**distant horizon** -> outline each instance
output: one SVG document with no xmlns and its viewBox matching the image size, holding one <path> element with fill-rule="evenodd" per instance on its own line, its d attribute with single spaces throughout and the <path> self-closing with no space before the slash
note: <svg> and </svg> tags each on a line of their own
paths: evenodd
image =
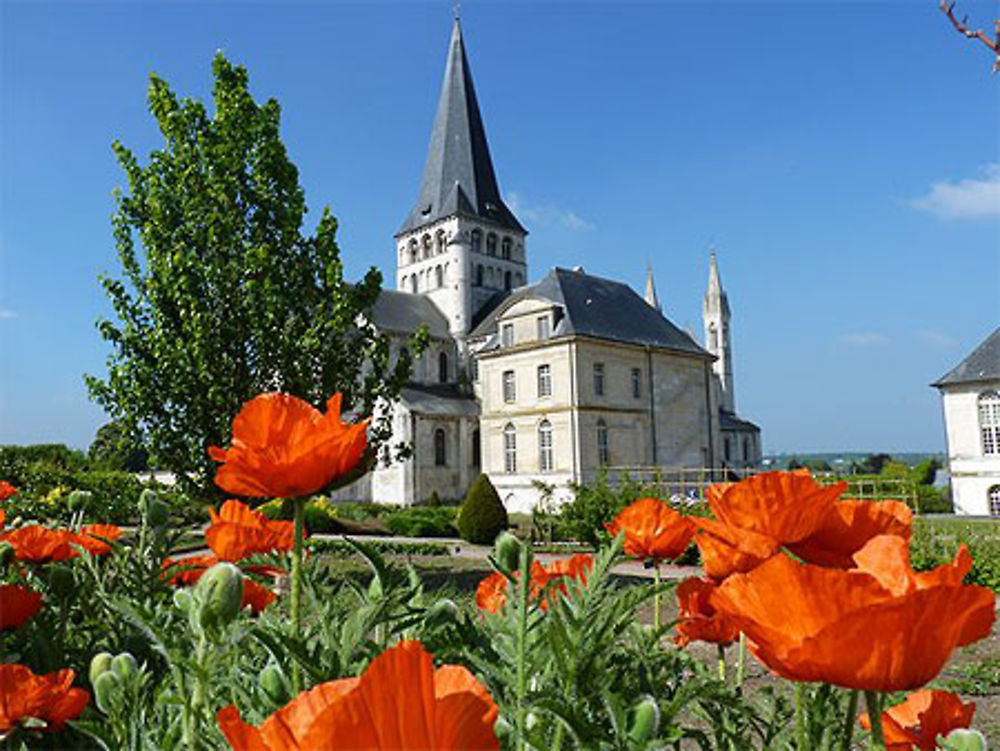
<svg viewBox="0 0 1000 751">
<path fill-rule="evenodd" d="M 956 33 L 935 3 L 492 3 L 469 1 L 460 10 L 470 65 L 503 198 L 528 229 L 529 282 L 554 266 L 579 267 L 642 291 L 650 263 L 665 316 L 701 341 L 701 302 L 713 247 L 731 306 L 736 412 L 761 427 L 764 451 L 779 455 L 798 445 L 825 452 L 835 445 L 911 446 L 904 454 L 946 452 L 940 396 L 930 384 L 956 366 L 1000 323 L 1000 113 L 990 55 Z M 211 98 L 211 60 L 217 49 L 247 68 L 254 99 L 276 98 L 282 106 L 281 133 L 310 206 L 304 231 L 310 233 L 326 204 L 336 217 L 346 279 L 359 279 L 368 266 L 380 267 L 388 289 L 394 281 L 394 233 L 416 201 L 452 23 L 451 2 L 256 4 L 165 4 L 122 0 L 84 4 L 0 2 L 0 394 L 0 444 L 61 443 L 85 450 L 107 417 L 86 395 L 82 374 L 105 375 L 108 349 L 93 324 L 113 311 L 96 278 L 103 271 L 120 278 L 111 229 L 112 191 L 127 184 L 109 146 L 117 138 L 144 163 L 163 142 L 145 101 L 149 73 L 156 70 L 181 97 Z M 960 0 L 972 24 L 984 25 L 996 14 L 993 3 Z"/>
</svg>

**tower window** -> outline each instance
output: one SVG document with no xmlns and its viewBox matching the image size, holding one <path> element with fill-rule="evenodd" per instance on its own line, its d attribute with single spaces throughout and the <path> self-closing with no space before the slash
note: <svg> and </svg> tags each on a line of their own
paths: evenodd
<svg viewBox="0 0 1000 751">
<path fill-rule="evenodd" d="M 438 265 L 435 270 L 435 275 L 436 285 L 439 289 L 444 286 L 444 279 L 442 266 Z"/>
<path fill-rule="evenodd" d="M 718 349 L 718 333 L 716 328 L 714 324 L 709 325 L 709 351 L 715 353 Z"/>
<path fill-rule="evenodd" d="M 727 462 L 731 460 L 731 441 L 729 437 L 724 438 L 724 457 Z"/>
<path fill-rule="evenodd" d="M 501 343 L 503 347 L 511 347 L 514 343 L 514 327 L 512 323 L 507 323 L 502 325 L 501 330 Z"/>
<path fill-rule="evenodd" d="M 440 383 L 448 383 L 448 357 L 446 353 L 442 352 L 439 355 L 438 366 L 439 364 L 439 372 L 438 374 Z"/>
<path fill-rule="evenodd" d="M 438 230 L 435 237 L 436 251 L 437 254 L 444 254 L 446 246 L 445 239 L 445 234 L 443 230 Z"/>
<path fill-rule="evenodd" d="M 411 239 L 409 243 L 409 250 L 410 262 L 413 263 L 418 260 L 418 247 L 417 243 L 415 239 Z"/>
<path fill-rule="evenodd" d="M 410 291 L 415 294 L 418 290 L 418 279 L 416 273 L 410 279 Z"/>
<path fill-rule="evenodd" d="M 480 264 L 476 266 L 475 285 L 482 287 L 484 280 L 483 278 L 484 274 L 483 266 Z"/>
<path fill-rule="evenodd" d="M 988 490 L 989 512 L 991 516 L 1000 516 L 1000 485 L 993 485 Z"/>
<path fill-rule="evenodd" d="M 633 398 L 641 398 L 641 370 L 638 368 L 632 368 L 631 373 L 631 381 Z"/>
<path fill-rule="evenodd" d="M 744 437 L 743 442 L 743 462 L 750 462 L 750 445 L 748 437 Z"/>
<path fill-rule="evenodd" d="M 511 253 L 512 243 L 510 237 L 505 236 L 502 241 L 501 248 L 501 255 L 503 259 L 507 260 L 511 260 Z"/>
<path fill-rule="evenodd" d="M 508 423 L 503 430 L 504 460 L 504 466 L 505 472 L 509 474 L 516 473 L 517 469 L 516 454 L 516 430 L 512 423 Z"/>
<path fill-rule="evenodd" d="M 604 363 L 594 363 L 593 368 L 593 386 L 595 396 L 603 396 L 605 392 L 604 367 Z"/>
<path fill-rule="evenodd" d="M 431 238 L 429 234 L 425 234 L 422 238 L 423 252 L 423 258 L 425 259 L 431 257 Z"/>
<path fill-rule="evenodd" d="M 401 277 L 400 288 L 401 290 L 406 291 L 408 287 L 409 277 L 405 275 Z"/>
<path fill-rule="evenodd" d="M 472 465 L 476 467 L 481 466 L 481 442 L 480 431 L 477 427 L 472 434 L 472 450 L 471 454 L 472 458 Z"/>
<path fill-rule="evenodd" d="M 990 391 L 980 394 L 978 401 L 978 413 L 982 444 L 983 455 L 1000 455 L 1000 393 Z"/>
<path fill-rule="evenodd" d="M 597 437 L 598 461 L 600 466 L 607 466 L 610 462 L 610 458 L 608 434 L 608 429 L 604 419 L 598 419 L 596 429 Z"/>
<path fill-rule="evenodd" d="M 434 446 L 435 466 L 446 466 L 446 438 L 445 431 L 441 428 L 437 428 L 434 434 Z"/>
<path fill-rule="evenodd" d="M 471 251 L 477 253 L 482 253 L 482 233 L 477 228 L 471 232 Z"/>
<path fill-rule="evenodd" d="M 543 420 L 540 424 L 538 430 L 539 452 L 539 469 L 543 472 L 547 472 L 553 470 L 553 440 L 551 423 L 547 420 Z"/>
<path fill-rule="evenodd" d="M 549 364 L 538 365 L 537 372 L 537 393 L 538 397 L 549 397 L 552 393 L 552 388 L 551 369 Z"/>
<path fill-rule="evenodd" d="M 502 377 L 502 385 L 503 399 L 505 403 L 513 403 L 516 399 L 516 388 L 515 375 L 513 370 L 508 370 L 503 372 Z"/>
<path fill-rule="evenodd" d="M 471 379 L 474 383 L 479 381 L 479 369 L 478 358 L 470 355 L 469 360 L 469 364 L 471 375 Z"/>
<path fill-rule="evenodd" d="M 550 319 L 548 315 L 541 316 L 536 319 L 537 337 L 539 341 L 546 341 L 550 336 Z"/>
<path fill-rule="evenodd" d="M 510 271 L 506 271 L 504 274 L 504 289 L 508 291 L 512 288 L 512 275 Z"/>
<path fill-rule="evenodd" d="M 487 234 L 486 243 L 486 255 L 495 257 L 497 254 L 497 237 L 493 232 Z"/>
</svg>

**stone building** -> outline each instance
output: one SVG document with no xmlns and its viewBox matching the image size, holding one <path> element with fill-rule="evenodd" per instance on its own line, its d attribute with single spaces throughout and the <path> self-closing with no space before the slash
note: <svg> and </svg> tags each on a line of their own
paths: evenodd
<svg viewBox="0 0 1000 751">
<path fill-rule="evenodd" d="M 933 384 L 941 393 L 947 441 L 949 466 L 954 510 L 959 514 L 1000 516 L 1000 328 L 998 328 L 956 367 Z"/>
<path fill-rule="evenodd" d="M 566 498 L 569 483 L 592 480 L 600 466 L 745 468 L 761 458 L 760 430 L 735 412 L 729 306 L 713 252 L 704 307 L 705 347 L 661 315 L 650 270 L 644 298 L 622 283 L 590 275 L 582 269 L 552 269 L 539 282 L 528 284 L 527 231 L 503 200 L 493 166 L 459 24 L 456 19 L 418 200 L 395 235 L 396 289 L 384 292 L 373 312 L 374 323 L 391 336 L 397 351 L 420 325 L 427 325 L 431 345 L 416 361 L 412 380 L 393 409 L 394 439 L 412 443 L 412 457 L 378 469 L 340 496 L 403 504 L 419 502 L 436 493 L 443 498 L 462 496 L 479 471 L 487 472 L 511 510 L 529 510 L 539 499 L 536 479 L 555 488 L 556 498 Z"/>
</svg>

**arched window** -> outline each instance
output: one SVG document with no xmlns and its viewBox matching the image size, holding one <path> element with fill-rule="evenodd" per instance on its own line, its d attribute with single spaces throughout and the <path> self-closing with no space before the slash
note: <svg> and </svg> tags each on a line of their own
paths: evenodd
<svg viewBox="0 0 1000 751">
<path fill-rule="evenodd" d="M 438 360 L 438 374 L 440 383 L 448 383 L 448 355 L 444 352 L 440 352 Z"/>
<path fill-rule="evenodd" d="M 445 235 L 444 230 L 439 229 L 435 236 L 435 249 L 437 254 L 443 254 L 446 248 Z"/>
<path fill-rule="evenodd" d="M 714 324 L 710 324 L 709 329 L 709 340 L 708 347 L 709 351 L 713 352 L 718 349 L 718 335 L 717 330 Z"/>
<path fill-rule="evenodd" d="M 486 255 L 495 257 L 497 254 L 497 235 L 491 232 L 487 234 L 486 243 Z"/>
<path fill-rule="evenodd" d="M 400 289 L 407 292 L 409 279 L 408 276 L 405 275 L 401 278 Z"/>
<path fill-rule="evenodd" d="M 477 253 L 482 253 L 482 234 L 480 230 L 474 229 L 471 233 L 471 251 Z"/>
<path fill-rule="evenodd" d="M 600 466 L 607 466 L 610 462 L 610 457 L 607 425 L 603 419 L 597 420 L 597 438 L 598 460 Z"/>
<path fill-rule="evenodd" d="M 511 260 L 511 253 L 512 243 L 510 238 L 505 236 L 502 240 L 501 249 L 501 255 L 503 259 L 507 260 Z"/>
<path fill-rule="evenodd" d="M 731 441 L 729 437 L 724 438 L 724 457 L 726 461 L 731 461 Z"/>
<path fill-rule="evenodd" d="M 416 239 L 411 239 L 409 243 L 409 250 L 410 262 L 413 263 L 418 260 L 418 247 Z"/>
<path fill-rule="evenodd" d="M 480 429 L 475 429 L 472 434 L 472 465 L 478 468 L 481 464 L 481 456 L 480 433 Z"/>
<path fill-rule="evenodd" d="M 486 286 L 493 288 L 493 270 L 491 267 L 487 267 L 486 274 Z"/>
<path fill-rule="evenodd" d="M 539 454 L 539 467 L 540 471 L 545 472 L 552 471 L 553 467 L 553 452 L 552 429 L 551 423 L 547 420 L 543 420 L 540 424 L 538 430 Z"/>
<path fill-rule="evenodd" d="M 424 259 L 431 257 L 432 245 L 431 238 L 429 234 L 425 234 L 422 236 L 423 254 L 422 253 Z"/>
<path fill-rule="evenodd" d="M 399 249 L 399 261 L 400 265 L 405 265 L 407 261 L 407 250 L 405 245 L 401 245 Z"/>
<path fill-rule="evenodd" d="M 522 286 L 524 282 L 524 278 L 522 272 L 515 272 L 515 286 Z"/>
<path fill-rule="evenodd" d="M 508 291 L 511 289 L 512 283 L 512 275 L 510 271 L 506 271 L 504 274 L 504 289 Z"/>
<path fill-rule="evenodd" d="M 750 441 L 749 437 L 744 437 L 743 442 L 743 458 L 744 462 L 748 462 L 751 460 L 750 451 Z"/>
<path fill-rule="evenodd" d="M 410 291 L 415 294 L 418 290 L 418 279 L 416 273 L 410 279 Z"/>
<path fill-rule="evenodd" d="M 978 404 L 979 423 L 982 441 L 982 450 L 984 455 L 1000 455 L 1000 394 L 994 391 L 988 391 L 979 395 Z"/>
<path fill-rule="evenodd" d="M 475 285 L 478 286 L 483 286 L 484 280 L 484 272 L 482 264 L 477 264 L 476 268 Z"/>
<path fill-rule="evenodd" d="M 994 485 L 989 488 L 988 491 L 989 512 L 991 516 L 1000 516 L 1000 485 Z"/>
<path fill-rule="evenodd" d="M 434 435 L 434 446 L 435 466 L 446 466 L 446 436 L 443 428 L 436 428 Z"/>
<path fill-rule="evenodd" d="M 516 430 L 512 423 L 508 423 L 503 430 L 504 466 L 506 473 L 516 473 L 517 469 L 516 454 Z"/>
<path fill-rule="evenodd" d="M 444 286 L 444 279 L 442 266 L 438 265 L 435 269 L 435 275 L 436 287 L 440 288 Z"/>
</svg>

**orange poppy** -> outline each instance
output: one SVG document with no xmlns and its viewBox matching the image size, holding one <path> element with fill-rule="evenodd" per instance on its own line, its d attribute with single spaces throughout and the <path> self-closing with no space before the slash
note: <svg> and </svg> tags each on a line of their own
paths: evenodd
<svg viewBox="0 0 1000 751">
<path fill-rule="evenodd" d="M 769 536 L 783 544 L 798 542 L 816 531 L 827 516 L 832 506 L 848 486 L 844 482 L 822 487 L 812 479 L 807 469 L 789 472 L 769 472 L 756 475 L 737 483 L 725 486 L 711 486 L 706 491 L 706 498 L 716 519 L 728 526 Z"/>
<path fill-rule="evenodd" d="M 752 641 L 751 649 L 757 658 L 779 675 L 792 680 L 824 682 L 848 688 L 879 691 L 911 690 L 922 686 L 939 672 L 954 649 L 987 636 L 995 617 L 993 591 L 983 587 L 961 585 L 961 579 L 971 561 L 963 550 L 955 561 L 925 574 L 913 574 L 899 546 L 906 543 L 896 536 L 875 537 L 855 557 L 859 568 L 850 570 L 828 569 L 793 561 L 785 555 L 776 555 L 747 574 L 733 574 L 710 596 L 710 604 L 736 624 Z"/>
<path fill-rule="evenodd" d="M 906 504 L 898 501 L 885 501 L 881 502 L 846 499 L 832 505 L 814 532 L 799 542 L 790 544 L 789 550 L 804 561 L 818 565 L 841 568 L 852 568 L 853 556 L 871 539 L 880 535 L 894 535 L 908 541 L 911 535 L 912 523 L 912 513 Z"/>
<path fill-rule="evenodd" d="M 331 748 L 381 750 L 431 749 L 446 751 L 461 749 L 491 751 L 500 748 L 493 729 L 499 711 L 487 691 L 465 667 L 445 666 L 435 669 L 431 656 L 418 641 L 403 641 L 376 657 L 360 677 L 329 682 L 303 693 L 269 718 L 258 728 L 244 723 L 234 705 L 224 708 L 217 716 L 219 727 L 235 751 L 324 751 Z"/>
<path fill-rule="evenodd" d="M 78 555 L 77 550 L 72 546 L 82 544 L 78 536 L 67 530 L 55 530 L 36 525 L 27 525 L 2 534 L 2 539 L 14 547 L 16 559 L 30 563 L 43 563 L 63 561 Z"/>
<path fill-rule="evenodd" d="M 0 509 L 0 529 L 1 529 L 5 526 L 6 512 L 2 509 Z"/>
<path fill-rule="evenodd" d="M 717 581 L 724 579 L 733 573 L 745 573 L 756 567 L 775 554 L 780 548 L 780 542 L 769 536 L 747 530 L 730 527 L 717 520 L 693 517 L 692 521 L 696 530 L 694 540 L 699 549 L 702 565 L 707 576 Z"/>
<path fill-rule="evenodd" d="M 362 460 L 367 444 L 367 420 L 352 425 L 340 421 L 341 394 L 329 398 L 325 415 L 306 402 L 288 394 L 268 393 L 257 396 L 243 405 L 233 424 L 232 446 L 227 450 L 212 446 L 208 450 L 211 457 L 224 464 L 218 469 L 215 480 L 217 485 L 233 494 L 254 497 L 297 497 L 311 495 L 351 472 Z"/>
<path fill-rule="evenodd" d="M 35 675 L 28 667 L 18 664 L 2 664 L 0 668 L 0 734 L 8 732 L 18 726 L 21 721 L 31 718 L 44 722 L 43 730 L 60 730 L 67 720 L 76 718 L 83 710 L 89 700 L 89 693 L 83 689 L 71 687 L 75 674 L 73 670 L 67 669 L 43 675 Z"/>
<path fill-rule="evenodd" d="M 83 547 L 94 555 L 106 555 L 112 550 L 107 540 L 116 540 L 123 534 L 123 530 L 116 525 L 104 524 L 83 525 L 75 542 Z"/>
<path fill-rule="evenodd" d="M 23 625 L 41 609 L 43 597 L 41 593 L 16 585 L 0 585 L 0 630 L 15 629 L 19 628 Z"/>
<path fill-rule="evenodd" d="M 954 729 L 970 727 L 976 706 L 973 702 L 963 703 L 958 696 L 950 692 L 933 690 L 921 690 L 908 695 L 904 702 L 882 712 L 883 731 L 887 751 L 910 751 L 915 747 L 923 751 L 933 751 L 938 748 L 936 740 L 939 735 L 946 736 Z M 871 729 L 869 714 L 865 713 L 859 718 L 862 726 L 867 730 Z"/>
<path fill-rule="evenodd" d="M 163 561 L 164 576 L 168 576 L 167 583 L 174 586 L 195 584 L 207 570 L 220 561 L 216 556 L 196 556 L 175 560 L 168 558 Z M 243 581 L 244 585 L 241 609 L 249 606 L 254 614 L 258 614 L 277 599 L 277 595 L 269 588 L 250 578 L 245 576 Z M 262 570 L 271 571 L 266 567 L 258 567 Z"/>
<path fill-rule="evenodd" d="M 694 527 L 691 521 L 671 509 L 665 502 L 652 498 L 646 498 L 636 501 L 620 512 L 606 528 L 612 535 L 625 534 L 624 550 L 626 554 L 637 558 L 657 561 L 676 558 L 683 554 L 689 545 L 694 533 Z"/>
<path fill-rule="evenodd" d="M 17 488 L 7 481 L 0 481 L 0 501 L 3 501 L 19 493 Z"/>
<path fill-rule="evenodd" d="M 221 507 L 218 513 L 213 509 L 208 510 L 213 524 L 205 530 L 205 538 L 208 545 L 221 560 L 236 562 L 255 554 L 292 550 L 294 523 L 287 521 L 271 521 L 261 512 L 254 510 L 237 500 L 227 500 Z"/>
<path fill-rule="evenodd" d="M 531 597 L 537 600 L 548 585 L 553 584 L 548 595 L 538 605 L 543 609 L 547 609 L 555 592 L 566 594 L 566 584 L 563 580 L 567 578 L 585 584 L 589 572 L 593 566 L 593 557 L 588 554 L 578 554 L 568 558 L 554 561 L 545 567 L 537 561 L 533 561 L 531 573 Z M 502 609 L 507 599 L 507 589 L 508 579 L 504 574 L 497 572 L 482 580 L 477 588 L 476 601 L 480 609 L 487 612 L 496 613 Z"/>
<path fill-rule="evenodd" d="M 725 646 L 739 638 L 739 630 L 729 619 L 715 610 L 710 603 L 710 597 L 717 587 L 712 582 L 701 578 L 693 577 L 683 581 L 676 589 L 679 608 L 679 620 L 674 641 L 677 646 L 683 647 L 692 641 L 704 641 Z"/>
</svg>

